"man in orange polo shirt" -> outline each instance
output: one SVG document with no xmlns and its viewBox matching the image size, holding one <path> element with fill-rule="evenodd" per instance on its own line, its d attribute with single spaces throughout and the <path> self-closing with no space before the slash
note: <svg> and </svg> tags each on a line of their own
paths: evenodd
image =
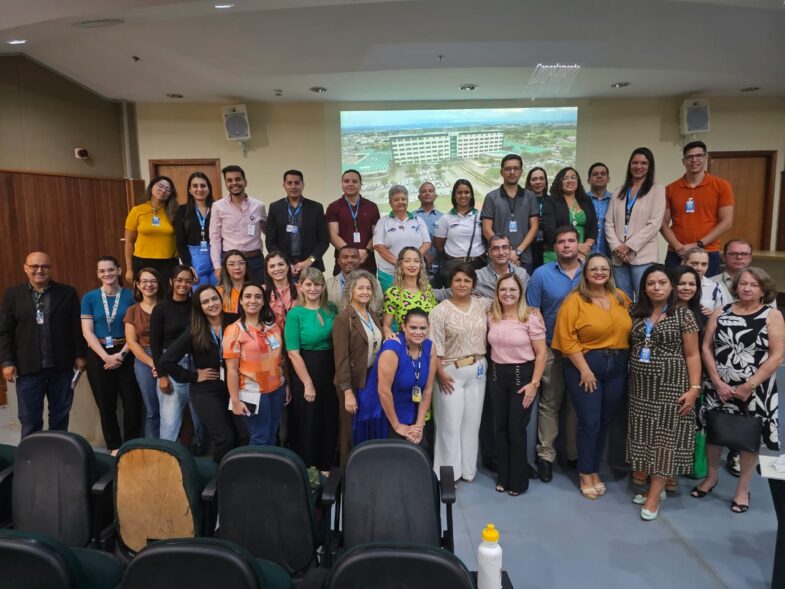
<svg viewBox="0 0 785 589">
<path fill-rule="evenodd" d="M 666 266 L 677 266 L 681 264 L 680 256 L 689 249 L 697 247 L 704 249 L 709 253 L 709 266 L 706 276 L 712 276 L 720 272 L 720 235 L 732 227 L 733 219 L 734 198 L 729 182 L 706 171 L 707 151 L 706 145 L 701 141 L 694 141 L 686 144 L 683 149 L 684 176 L 668 185 L 666 189 L 666 209 L 661 228 L 661 233 L 668 243 L 668 252 L 665 262 Z"/>
</svg>

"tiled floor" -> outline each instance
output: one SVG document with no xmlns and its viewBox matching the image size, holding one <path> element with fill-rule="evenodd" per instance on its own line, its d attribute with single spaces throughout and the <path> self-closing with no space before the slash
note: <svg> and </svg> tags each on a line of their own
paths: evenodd
<svg viewBox="0 0 785 589">
<path fill-rule="evenodd" d="M 606 496 L 594 502 L 582 498 L 577 488 L 575 471 L 555 470 L 553 482 L 547 485 L 534 480 L 525 495 L 514 498 L 494 492 L 494 480 L 481 470 L 474 483 L 458 483 L 457 506 L 454 513 L 456 552 L 470 569 L 476 569 L 476 549 L 485 523 L 492 522 L 500 529 L 505 565 L 516 588 L 549 588 L 606 589 L 619 587 L 685 589 L 721 588 L 734 589 L 763 589 L 769 586 L 777 524 L 767 483 L 757 476 L 753 482 L 750 511 L 739 516 L 729 510 L 736 479 L 725 473 L 713 494 L 702 500 L 692 499 L 687 492 L 696 482 L 685 478 L 680 480 L 680 491 L 663 502 L 659 519 L 644 523 L 639 516 L 639 508 L 631 503 L 632 491 L 626 478 L 615 482 L 609 473 L 603 473 L 609 490 Z M 19 429 L 13 404 L 0 408 L 0 443 L 18 443 Z"/>
</svg>

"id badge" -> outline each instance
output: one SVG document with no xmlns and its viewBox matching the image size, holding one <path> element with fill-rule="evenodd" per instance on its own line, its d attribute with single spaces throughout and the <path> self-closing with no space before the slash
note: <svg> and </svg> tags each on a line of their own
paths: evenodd
<svg viewBox="0 0 785 589">
<path fill-rule="evenodd" d="M 353 242 L 356 243 L 360 243 L 361 241 L 361 239 L 360 232 L 354 232 L 353 235 Z"/>
<path fill-rule="evenodd" d="M 640 352 L 639 361 L 643 363 L 650 363 L 651 361 L 651 349 L 647 347 L 643 347 L 645 348 L 641 348 Z"/>
<path fill-rule="evenodd" d="M 512 233 L 517 233 L 517 221 L 513 220 L 509 220 L 509 232 Z"/>
<path fill-rule="evenodd" d="M 35 319 L 36 317 L 36 322 L 39 326 L 44 324 L 44 315 L 43 311 L 39 309 L 39 310 L 36 311 Z"/>
<path fill-rule="evenodd" d="M 412 402 L 416 403 L 420 403 L 422 400 L 422 389 L 418 386 L 414 386 L 412 389 Z"/>
<path fill-rule="evenodd" d="M 689 198 L 686 203 L 685 206 L 685 213 L 690 214 L 695 212 L 695 203 L 693 199 L 694 198 Z"/>
<path fill-rule="evenodd" d="M 296 234 L 298 233 L 298 226 L 293 224 L 287 224 L 286 227 L 286 231 L 287 233 Z"/>
<path fill-rule="evenodd" d="M 225 368 L 222 364 L 219 368 L 219 379 L 224 382 L 226 381 L 225 374 Z"/>
<path fill-rule="evenodd" d="M 113 337 L 110 335 L 105 338 L 104 345 L 105 348 L 111 348 L 114 346 Z"/>
<path fill-rule="evenodd" d="M 152 218 L 152 226 L 157 227 L 159 227 L 161 223 L 160 222 L 160 217 L 156 215 L 155 214 Z"/>
<path fill-rule="evenodd" d="M 483 362 L 478 362 L 477 373 L 477 377 L 481 379 L 484 375 L 484 367 L 482 363 Z"/>
<path fill-rule="evenodd" d="M 250 236 L 254 236 L 255 234 L 255 225 L 256 224 L 252 223 L 247 226 L 247 235 Z"/>
<path fill-rule="evenodd" d="M 269 345 L 271 349 L 275 350 L 279 348 L 280 347 L 280 343 L 275 335 L 271 335 L 267 337 L 268 346 Z"/>
<path fill-rule="evenodd" d="M 200 251 L 203 252 L 207 252 L 208 250 L 208 243 L 206 240 L 202 240 L 201 242 L 200 240 Z"/>
<path fill-rule="evenodd" d="M 627 237 L 628 235 L 628 225 L 624 225 L 624 228 L 623 233 L 624 237 Z"/>
</svg>

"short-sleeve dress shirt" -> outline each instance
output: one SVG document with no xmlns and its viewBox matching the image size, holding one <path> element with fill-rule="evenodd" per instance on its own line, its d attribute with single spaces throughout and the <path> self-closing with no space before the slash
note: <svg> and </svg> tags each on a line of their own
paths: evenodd
<svg viewBox="0 0 785 589">
<path fill-rule="evenodd" d="M 395 257 L 405 246 L 411 246 L 419 249 L 425 243 L 430 243 L 431 239 L 424 221 L 407 212 L 407 218 L 402 221 L 396 218 L 392 212 L 379 220 L 374 230 L 373 245 L 384 245 Z M 393 274 L 396 266 L 379 257 L 378 262 L 378 269 L 388 274 Z"/>
</svg>

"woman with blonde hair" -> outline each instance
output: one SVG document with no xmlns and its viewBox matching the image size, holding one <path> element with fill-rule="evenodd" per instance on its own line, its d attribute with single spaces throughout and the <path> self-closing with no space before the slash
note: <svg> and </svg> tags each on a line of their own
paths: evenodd
<svg viewBox="0 0 785 589">
<path fill-rule="evenodd" d="M 596 499 L 605 493 L 605 486 L 599 476 L 599 464 L 603 454 L 609 424 L 623 399 L 626 386 L 629 340 L 632 321 L 628 311 L 631 299 L 614 284 L 611 262 L 604 254 L 594 253 L 589 256 L 577 287 L 562 303 L 556 321 L 552 346 L 571 361 L 563 364 L 566 389 L 575 408 L 577 419 L 577 436 L 578 466 L 581 493 L 588 499 Z"/>
<path fill-rule="evenodd" d="M 386 340 L 393 337 L 398 326 L 402 324 L 403 318 L 409 310 L 417 308 L 429 313 L 438 303 L 429 283 L 423 255 L 416 247 L 407 246 L 400 251 L 394 271 L 393 284 L 385 293 L 383 311 L 383 329 Z"/>
<path fill-rule="evenodd" d="M 496 490 L 501 493 L 507 491 L 512 497 L 527 491 L 529 482 L 527 451 L 527 429 L 532 409 L 544 370 L 547 353 L 544 321 L 538 313 L 531 313 L 525 301 L 525 288 L 519 277 L 512 272 L 501 276 L 496 285 L 494 297 L 488 319 L 488 342 L 491 347 L 491 360 L 487 390 L 495 422 L 495 440 L 497 467 L 497 479 Z"/>
<path fill-rule="evenodd" d="M 300 287 L 296 302 L 287 314 L 284 330 L 285 345 L 292 368 L 290 372 L 292 401 L 288 437 L 292 447 L 308 466 L 315 466 L 325 474 L 333 467 L 338 430 L 338 405 L 334 387 L 335 368 L 332 339 L 333 321 L 338 312 L 333 304 L 328 302 L 324 276 L 320 270 L 310 267 L 300 273 Z"/>
</svg>

